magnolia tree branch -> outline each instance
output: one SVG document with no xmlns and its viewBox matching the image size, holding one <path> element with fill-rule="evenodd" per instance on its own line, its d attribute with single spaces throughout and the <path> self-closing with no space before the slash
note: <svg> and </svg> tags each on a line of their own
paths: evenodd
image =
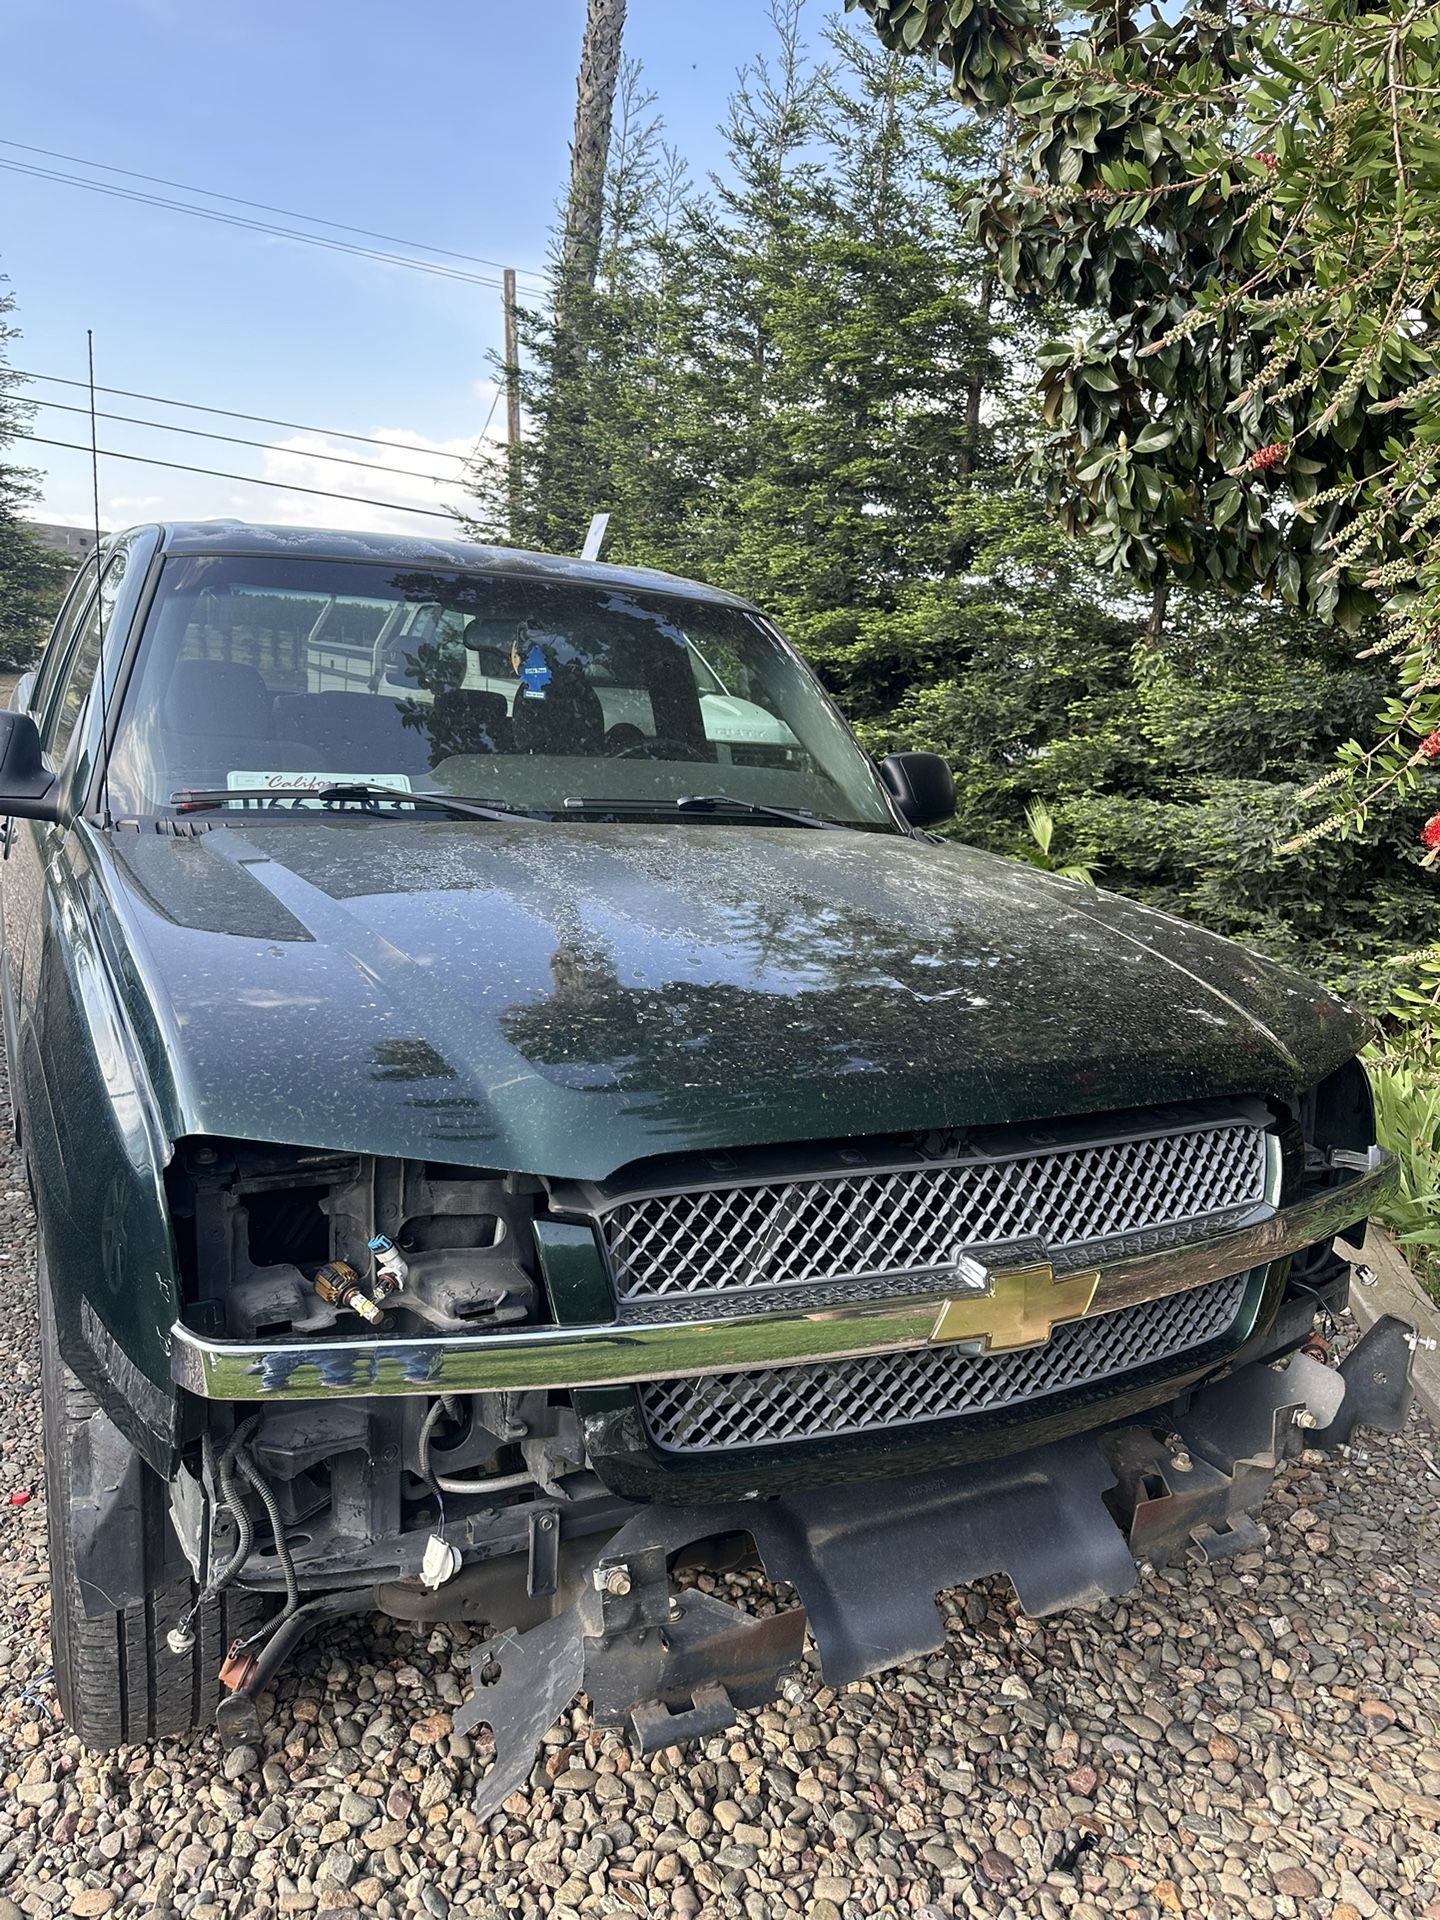
<svg viewBox="0 0 1440 1920">
<path fill-rule="evenodd" d="M 1388 634 L 1365 651 L 1391 656 L 1400 686 L 1369 739 L 1346 748 L 1306 838 L 1356 831 L 1380 794 L 1415 791 L 1417 811 L 1440 800 L 1440 565 L 1430 533 L 1440 520 L 1430 414 L 1440 393 L 1440 159 L 1428 101 L 1440 91 L 1440 0 L 1418 0 L 1397 15 L 1355 12 L 1346 0 L 1290 5 L 1241 0 L 1225 13 L 1152 11 L 1145 26 L 1111 0 L 1085 0 L 1058 22 L 1042 0 L 978 0 L 962 13 L 947 0 L 849 0 L 868 14 L 885 44 L 940 61 L 961 99 L 1008 120 L 1007 170 L 973 210 L 974 232 L 992 252 L 1001 285 L 1021 305 L 1067 304 L 1083 319 L 1077 334 L 1042 349 L 1037 370 L 1046 432 L 1034 464 L 1068 527 L 1093 536 L 1101 559 L 1146 586 L 1168 577 L 1242 595 L 1258 591 L 1354 629 L 1380 614 Z M 1426 859 L 1440 844 L 1439 813 L 1421 829 Z"/>
</svg>

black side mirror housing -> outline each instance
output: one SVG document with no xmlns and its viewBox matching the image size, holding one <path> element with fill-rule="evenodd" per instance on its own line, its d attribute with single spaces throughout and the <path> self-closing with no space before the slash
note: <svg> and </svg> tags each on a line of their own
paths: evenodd
<svg viewBox="0 0 1440 1920">
<path fill-rule="evenodd" d="M 55 776 L 44 766 L 40 740 L 35 721 L 29 713 L 0 709 L 0 815 L 53 821 L 59 818 Z"/>
<path fill-rule="evenodd" d="M 878 766 L 881 779 L 907 821 L 917 827 L 929 827 L 955 816 L 957 801 L 953 775 L 947 761 L 940 755 L 927 752 L 902 752 L 888 755 Z"/>
</svg>

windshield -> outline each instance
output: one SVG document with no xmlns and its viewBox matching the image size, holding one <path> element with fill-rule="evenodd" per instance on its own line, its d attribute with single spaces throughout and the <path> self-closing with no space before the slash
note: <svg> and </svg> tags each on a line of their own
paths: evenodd
<svg viewBox="0 0 1440 1920">
<path fill-rule="evenodd" d="M 758 616 L 726 604 L 669 593 L 478 572 L 452 572 L 300 559 L 216 556 L 167 560 L 122 710 L 110 767 L 110 805 L 123 814 L 171 813 L 184 791 L 222 792 L 233 809 L 266 809 L 265 793 L 285 812 L 322 804 L 304 794 L 332 785 L 367 783 L 400 792 L 464 795 L 528 811 L 564 813 L 582 799 L 663 812 L 697 793 L 804 812 L 849 825 L 893 829 L 895 824 L 871 766 L 802 662 Z"/>
</svg>

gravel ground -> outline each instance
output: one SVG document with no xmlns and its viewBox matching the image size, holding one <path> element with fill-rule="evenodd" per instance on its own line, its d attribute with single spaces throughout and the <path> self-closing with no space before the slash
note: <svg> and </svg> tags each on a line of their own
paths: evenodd
<svg viewBox="0 0 1440 1920">
<path fill-rule="evenodd" d="M 1415 1416 L 1406 1436 L 1294 1463 L 1265 1509 L 1274 1550 L 1175 1580 L 1152 1576 L 1128 1602 L 1036 1623 L 1022 1618 L 1002 1581 L 948 1596 L 944 1654 L 836 1693 L 807 1667 L 786 1703 L 747 1717 L 733 1735 L 639 1761 L 577 1709 L 550 1734 L 528 1788 L 483 1828 L 468 1807 L 487 1755 L 449 1728 L 469 1670 L 465 1629 L 411 1633 L 379 1618 L 306 1647 L 279 1689 L 263 1749 L 221 1755 L 214 1736 L 90 1757 L 65 1732 L 50 1683 L 31 1218 L 17 1163 L 0 1157 L 0 1363 L 10 1384 L 0 1415 L 0 1916 L 122 1914 L 244 1920 L 317 1912 L 391 1917 L 616 1914 L 855 1920 L 862 1915 L 995 1915 L 1087 1920 L 1113 1914 L 1440 1920 L 1440 1694 L 1437 1690 L 1437 1439 Z"/>
</svg>

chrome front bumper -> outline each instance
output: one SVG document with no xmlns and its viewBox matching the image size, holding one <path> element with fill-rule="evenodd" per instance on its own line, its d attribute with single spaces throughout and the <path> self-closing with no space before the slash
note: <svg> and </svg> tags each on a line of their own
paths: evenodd
<svg viewBox="0 0 1440 1920">
<path fill-rule="evenodd" d="M 176 1384 L 196 1396 L 223 1401 L 318 1400 L 338 1396 L 460 1393 L 600 1387 L 899 1351 L 940 1342 L 972 1341 L 977 1352 L 989 1346 L 982 1325 L 988 1293 L 933 1287 L 925 1292 L 798 1310 L 773 1297 L 746 1316 L 634 1324 L 610 1322 L 430 1338 L 230 1341 L 200 1336 L 177 1322 L 171 1329 L 171 1371 Z M 1088 1300 L 1083 1317 L 1094 1317 L 1195 1288 L 1272 1262 L 1329 1239 L 1376 1209 L 1398 1185 L 1398 1168 L 1389 1155 L 1353 1179 L 1192 1245 L 1133 1254 L 1053 1276 L 1057 1299 L 1073 1302 L 1079 1282 Z M 1057 1322 L 1078 1316 L 1068 1304 L 1053 1315 Z"/>
</svg>

